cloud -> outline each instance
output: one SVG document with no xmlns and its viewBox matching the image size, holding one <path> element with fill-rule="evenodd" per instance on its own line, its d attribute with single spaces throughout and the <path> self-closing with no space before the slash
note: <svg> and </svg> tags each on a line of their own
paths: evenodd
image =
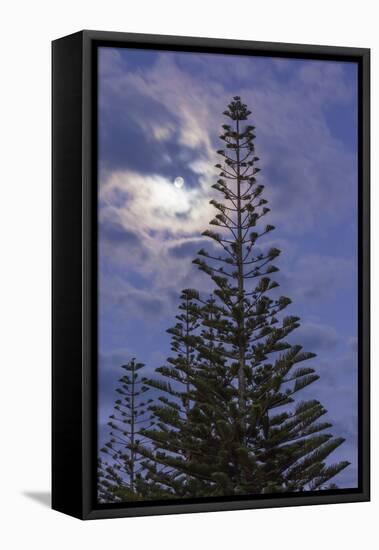
<svg viewBox="0 0 379 550">
<path fill-rule="evenodd" d="M 309 322 L 307 323 L 303 323 L 296 331 L 296 339 L 303 347 L 305 349 L 312 352 L 327 351 L 335 349 L 339 342 L 340 338 L 335 328 L 331 326 Z"/>
<path fill-rule="evenodd" d="M 291 265 L 285 263 L 278 277 L 282 287 L 288 291 L 289 295 L 298 299 L 302 298 L 308 301 L 326 301 L 334 297 L 340 293 L 353 288 L 355 277 L 355 264 L 352 258 L 346 258 L 342 257 L 311 254 L 298 257 Z"/>
<path fill-rule="evenodd" d="M 176 258 L 194 258 L 201 245 L 202 241 L 197 240 L 191 241 L 187 240 L 180 244 L 175 245 L 169 249 L 169 254 Z"/>
<path fill-rule="evenodd" d="M 120 224 L 116 222 L 105 221 L 99 224 L 99 232 L 100 238 L 112 243 L 123 245 L 128 245 L 133 247 L 140 246 L 140 241 L 136 233 L 124 227 Z"/>
<path fill-rule="evenodd" d="M 130 290 L 119 296 L 119 303 L 121 307 L 131 309 L 135 315 L 142 315 L 143 318 L 150 317 L 156 318 L 160 316 L 164 310 L 166 304 L 164 299 L 144 290 L 130 289 Z"/>
<path fill-rule="evenodd" d="M 348 340 L 348 346 L 351 351 L 355 353 L 358 351 L 358 340 L 357 336 L 353 336 L 355 337 L 350 337 Z"/>
<path fill-rule="evenodd" d="M 261 180 L 266 186 L 266 196 L 270 199 L 272 210 L 269 222 L 276 224 L 281 232 L 306 232 L 317 224 L 321 210 L 325 228 L 345 212 L 355 180 L 355 160 L 331 134 L 324 116 L 324 107 L 334 103 L 345 104 L 351 100 L 352 91 L 342 65 L 337 63 L 311 62 L 218 56 L 203 55 L 158 53 L 148 56 L 141 52 L 106 49 L 100 56 L 100 118 L 102 125 L 100 129 L 108 148 L 100 150 L 100 198 L 113 217 L 115 210 L 124 228 L 138 226 L 151 236 L 152 232 L 157 232 L 148 250 L 159 247 L 159 241 L 167 232 L 173 236 L 194 239 L 205 229 L 213 213 L 207 202 L 215 195 L 211 187 L 217 178 L 214 162 L 222 119 L 220 115 L 231 95 L 227 84 L 234 80 L 243 98 L 252 107 L 258 135 L 257 144 L 262 161 L 263 174 Z M 186 180 L 185 188 L 178 192 L 171 183 L 178 174 Z M 303 293 L 322 292 L 322 284 L 302 288 Z"/>
<path fill-rule="evenodd" d="M 99 196 L 102 203 L 102 215 L 106 217 L 117 215 L 121 223 L 127 228 L 138 227 L 139 231 L 144 233 L 152 238 L 162 238 L 162 233 L 167 233 L 171 237 L 184 235 L 199 236 L 200 232 L 207 226 L 212 213 L 212 208 L 209 204 L 210 195 L 202 177 L 198 179 L 197 186 L 190 188 L 185 184 L 183 188 L 179 189 L 174 186 L 173 181 L 160 175 L 143 175 L 137 172 L 125 171 L 120 172 L 114 171 L 103 181 L 99 192 Z M 118 204 L 120 195 L 125 197 L 124 204 Z"/>
<path fill-rule="evenodd" d="M 99 147 L 100 173 L 105 174 L 110 170 L 120 170 L 127 169 L 137 171 L 142 174 L 160 174 L 170 179 L 180 175 L 184 177 L 189 186 L 197 179 L 190 165 L 200 156 L 202 148 L 210 149 L 209 137 L 199 118 L 193 115 L 193 107 L 196 102 L 200 104 L 200 100 L 193 96 L 189 105 L 181 103 L 175 91 L 170 88 L 170 83 L 176 79 L 175 69 L 167 65 L 165 58 L 157 57 L 158 61 L 144 72 L 130 70 L 123 56 L 116 50 L 112 57 L 104 49 L 100 56 L 100 83 L 99 92 L 100 104 Z M 183 90 L 179 93 L 184 93 L 185 85 L 180 77 L 176 82 Z M 164 83 L 166 78 L 170 79 L 168 83 Z M 129 52 L 132 59 L 134 53 Z"/>
<path fill-rule="evenodd" d="M 210 240 L 206 238 L 198 238 L 196 239 L 183 239 L 179 242 L 175 242 L 173 245 L 168 248 L 168 253 L 171 257 L 179 259 L 186 259 L 190 262 L 197 257 L 198 251 L 202 248 L 206 249 L 209 253 L 213 252 L 213 254 L 220 253 L 220 250 L 216 248 Z"/>
</svg>

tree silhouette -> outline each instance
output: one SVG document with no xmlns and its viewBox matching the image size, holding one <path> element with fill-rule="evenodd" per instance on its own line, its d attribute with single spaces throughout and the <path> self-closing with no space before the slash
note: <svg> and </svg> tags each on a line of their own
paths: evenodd
<svg viewBox="0 0 379 550">
<path fill-rule="evenodd" d="M 347 465 L 346 461 L 328 467 L 324 461 L 344 440 L 325 432 L 332 424 L 319 420 L 328 411 L 316 400 L 294 404 L 295 394 L 319 378 L 313 368 L 297 366 L 315 357 L 314 353 L 303 351 L 301 346 L 288 343 L 287 338 L 299 325 L 299 317 L 284 316 L 283 312 L 292 302 L 286 297 L 271 298 L 269 293 L 280 285 L 269 277 L 279 269 L 271 262 L 281 254 L 275 246 L 263 252 L 256 243 L 275 228 L 269 224 L 262 225 L 262 218 L 270 212 L 263 194 L 264 187 L 255 180 L 259 171 L 254 143 L 254 126 L 245 123 L 251 113 L 236 95 L 224 113 L 232 122 L 223 126 L 223 133 L 220 137 L 226 147 L 218 151 L 223 163 L 216 165 L 220 172 L 218 181 L 212 186 L 221 196 L 223 200 L 211 199 L 217 215 L 209 222 L 219 230 L 207 230 L 202 234 L 213 241 L 220 254 L 201 249 L 194 263 L 213 280 L 214 289 L 211 299 L 206 302 L 196 298 L 201 321 L 199 332 L 193 340 L 197 367 L 188 373 L 190 385 L 189 398 L 193 404 L 184 422 L 180 415 L 165 409 L 159 416 L 158 428 L 146 432 L 159 449 L 155 460 L 170 467 L 178 480 L 183 473 L 187 482 L 180 490 L 190 496 L 241 494 L 309 490 L 326 487 L 326 483 Z M 179 374 L 160 370 L 160 374 L 175 379 Z"/>
<path fill-rule="evenodd" d="M 139 447 L 144 441 L 141 428 L 152 426 L 152 416 L 148 408 L 153 401 L 145 395 L 149 390 L 146 377 L 141 377 L 139 371 L 144 368 L 144 364 L 138 363 L 134 358 L 121 367 L 125 372 L 119 381 L 120 385 L 116 390 L 118 397 L 115 402 L 113 414 L 109 417 L 110 439 L 101 450 L 108 460 L 100 460 L 98 467 L 98 491 L 99 499 L 108 502 L 114 502 L 126 500 L 137 500 L 148 497 L 146 484 L 144 477 L 143 457 L 139 452 Z"/>
<path fill-rule="evenodd" d="M 316 356 L 291 342 L 293 332 L 300 326 L 300 318 L 284 313 L 292 300 L 277 294 L 279 283 L 270 277 L 279 270 L 274 263 L 281 251 L 273 246 L 260 247 L 261 239 L 274 230 L 274 226 L 263 222 L 263 218 L 271 212 L 263 195 L 264 188 L 257 180 L 259 158 L 255 154 L 255 127 L 246 123 L 251 113 L 239 97 L 235 96 L 224 113 L 229 120 L 220 137 L 225 147 L 220 149 L 219 178 L 213 186 L 217 194 L 211 201 L 216 213 L 203 235 L 213 243 L 212 252 L 202 247 L 193 263 L 212 280 L 213 290 L 206 299 L 193 289 L 183 290 L 175 326 L 169 330 L 173 355 L 166 366 L 156 369 L 157 378 L 142 382 L 142 389 L 151 386 L 160 396 L 148 405 L 139 405 L 145 414 L 153 414 L 154 424 L 146 425 L 144 419 L 138 432 L 129 425 L 133 440 L 118 442 L 114 438 L 107 448 L 118 467 L 108 466 L 108 482 L 117 487 L 119 482 L 113 475 L 123 471 L 127 478 L 126 485 L 133 494 L 174 498 L 293 492 L 330 488 L 329 481 L 350 463 L 345 461 L 329 465 L 327 459 L 345 440 L 328 433 L 331 423 L 321 420 L 327 411 L 318 400 L 297 400 L 297 393 L 317 381 L 319 377 L 313 368 L 300 365 Z M 133 376 L 124 381 L 121 393 L 125 397 L 124 408 L 127 419 L 136 418 L 131 408 Z M 123 459 L 113 446 L 122 444 L 129 450 Z M 121 494 L 107 485 L 103 495 Z M 138 461 L 140 470 L 137 489 L 135 465 Z M 121 430 L 113 419 L 110 425 L 114 431 Z M 104 465 L 99 466 L 103 480 Z"/>
</svg>

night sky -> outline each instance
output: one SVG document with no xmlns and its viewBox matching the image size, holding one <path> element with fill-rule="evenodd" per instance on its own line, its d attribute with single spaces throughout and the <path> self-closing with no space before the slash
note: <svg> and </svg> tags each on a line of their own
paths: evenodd
<svg viewBox="0 0 379 550">
<path fill-rule="evenodd" d="M 357 67 L 354 63 L 138 50 L 115 48 L 99 48 L 99 432 L 102 445 L 106 436 L 106 423 L 112 411 L 120 365 L 133 357 L 144 363 L 150 376 L 170 353 L 168 328 L 174 325 L 180 290 L 189 287 L 207 291 L 210 279 L 191 264 L 196 253 L 209 240 L 200 236 L 215 213 L 208 200 L 219 196 L 210 186 L 217 180 L 217 149 L 222 148 L 219 137 L 225 118 L 222 114 L 233 95 L 239 95 L 252 111 L 251 121 L 256 127 L 256 154 L 260 157 L 258 183 L 265 185 L 264 195 L 272 210 L 263 220 L 277 229 L 259 241 L 265 249 L 273 245 L 283 252 L 275 262 L 281 271 L 272 278 L 280 282 L 280 294 L 290 297 L 293 303 L 285 313 L 301 316 L 301 326 L 290 339 L 318 356 L 305 364 L 316 369 L 321 379 L 297 394 L 299 400 L 316 397 L 328 410 L 327 419 L 333 423 L 332 433 L 347 439 L 331 456 L 331 462 L 348 459 L 352 464 L 332 480 L 342 488 L 357 486 Z M 173 183 L 177 176 L 184 177 L 184 186 L 179 190 Z"/>
</svg>

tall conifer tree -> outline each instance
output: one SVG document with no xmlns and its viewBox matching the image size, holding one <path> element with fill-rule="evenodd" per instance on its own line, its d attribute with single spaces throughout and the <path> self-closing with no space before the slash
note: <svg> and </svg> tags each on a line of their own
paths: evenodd
<svg viewBox="0 0 379 550">
<path fill-rule="evenodd" d="M 224 113 L 229 121 L 220 137 L 226 147 L 218 151 L 223 163 L 216 165 L 221 175 L 213 186 L 222 198 L 210 201 L 217 213 L 209 223 L 219 231 L 207 230 L 203 233 L 221 250 L 219 255 L 202 250 L 194 261 L 203 272 L 210 276 L 214 284 L 213 296 L 205 304 L 198 298 L 201 326 L 192 343 L 196 359 L 196 369 L 183 371 L 183 356 L 174 365 L 174 370 L 160 370 L 160 374 L 171 379 L 179 378 L 179 371 L 189 375 L 187 397 L 191 404 L 184 421 L 174 403 L 162 409 L 154 409 L 159 418 L 157 429 L 144 431 L 154 444 L 156 463 L 170 467 L 177 484 L 174 493 L 191 496 L 219 495 L 290 491 L 324 488 L 330 479 L 347 466 L 345 461 L 328 467 L 324 461 L 344 440 L 324 431 L 332 426 L 319 420 L 327 412 L 317 400 L 294 403 L 295 394 L 318 379 L 313 369 L 297 365 L 316 356 L 312 353 L 304 352 L 301 346 L 290 344 L 286 339 L 299 325 L 299 317 L 283 315 L 283 311 L 291 302 L 287 297 L 271 298 L 269 292 L 280 285 L 269 276 L 279 270 L 272 262 L 281 253 L 275 246 L 262 253 L 256 242 L 275 228 L 269 224 L 262 225 L 262 218 L 270 212 L 263 194 L 263 186 L 258 184 L 256 178 L 259 171 L 254 143 L 254 126 L 245 123 L 251 113 L 236 95 Z M 161 477 L 162 486 L 168 481 Z"/>
</svg>

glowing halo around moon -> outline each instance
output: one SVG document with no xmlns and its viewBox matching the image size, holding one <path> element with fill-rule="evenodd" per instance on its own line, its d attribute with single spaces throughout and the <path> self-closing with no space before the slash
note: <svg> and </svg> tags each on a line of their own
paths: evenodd
<svg viewBox="0 0 379 550">
<path fill-rule="evenodd" d="M 180 176 L 179 176 L 174 179 L 174 186 L 179 189 L 181 189 L 184 185 L 184 178 Z"/>
</svg>

